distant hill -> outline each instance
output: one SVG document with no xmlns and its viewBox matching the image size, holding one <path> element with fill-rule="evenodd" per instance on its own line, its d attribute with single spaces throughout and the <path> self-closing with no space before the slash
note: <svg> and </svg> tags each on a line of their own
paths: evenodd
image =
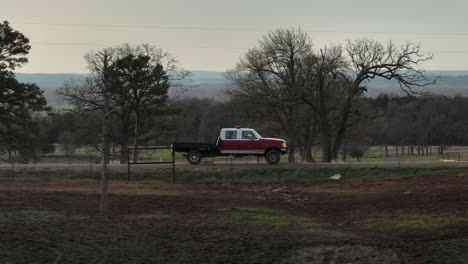
<svg viewBox="0 0 468 264">
<path fill-rule="evenodd" d="M 60 99 L 56 93 L 57 88 L 58 88 L 64 84 L 64 82 L 69 81 L 78 80 L 83 78 L 87 75 L 79 74 L 23 74 L 19 73 L 15 75 L 20 82 L 29 83 L 36 83 L 40 88 L 44 90 L 44 94 L 47 100 L 50 105 L 57 105 L 61 103 Z"/>
<path fill-rule="evenodd" d="M 225 92 L 230 85 L 223 72 L 201 71 L 192 71 L 189 82 L 190 85 L 182 91 L 172 91 L 170 95 L 175 96 L 205 98 L 210 98 L 221 101 L 227 99 Z M 431 71 L 427 73 L 438 77 L 438 83 L 434 85 L 422 88 L 422 90 L 431 92 L 436 94 L 453 95 L 464 95 L 468 96 L 468 71 Z M 56 89 L 62 85 L 66 81 L 77 80 L 86 76 L 82 74 L 17 74 L 18 81 L 25 82 L 35 83 L 41 87 L 44 91 L 49 104 L 54 105 L 60 104 L 61 102 L 56 93 Z M 400 89 L 396 82 L 379 79 L 373 81 L 368 85 L 369 89 L 368 96 L 376 96 L 381 93 L 404 94 Z"/>
<path fill-rule="evenodd" d="M 461 95 L 468 96 L 468 74 L 463 76 L 447 75 L 437 76 L 437 80 L 436 84 L 423 87 L 417 87 L 411 88 L 415 91 L 422 92 L 420 91 L 429 92 L 435 94 L 445 95 L 450 96 Z M 369 84 L 368 88 L 367 96 L 373 97 L 379 95 L 377 94 L 385 93 L 401 95 L 405 94 L 400 88 L 398 83 L 392 80 L 390 81 L 382 79 L 376 79 Z"/>
</svg>

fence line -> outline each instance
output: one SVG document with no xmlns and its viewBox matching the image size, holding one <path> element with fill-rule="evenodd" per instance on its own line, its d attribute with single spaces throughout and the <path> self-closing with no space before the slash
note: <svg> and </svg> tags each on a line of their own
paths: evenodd
<svg viewBox="0 0 468 264">
<path fill-rule="evenodd" d="M 172 164 L 172 181 L 174 184 L 176 180 L 175 169 L 175 153 L 173 149 L 171 144 L 171 146 L 165 146 L 143 147 L 131 147 L 127 148 L 127 182 L 131 181 L 130 180 L 131 172 L 131 166 L 134 165 L 145 165 L 152 164 L 156 165 L 167 164 Z M 164 150 L 167 149 L 171 150 L 171 154 L 172 160 L 170 161 L 147 161 L 143 162 L 133 161 L 130 158 L 130 151 L 138 152 L 138 150 Z"/>
</svg>

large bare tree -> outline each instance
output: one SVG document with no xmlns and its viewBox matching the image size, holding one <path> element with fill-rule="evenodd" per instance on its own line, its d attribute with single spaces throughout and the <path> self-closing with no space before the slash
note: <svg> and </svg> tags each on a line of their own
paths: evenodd
<svg viewBox="0 0 468 264">
<path fill-rule="evenodd" d="M 343 94 L 346 90 L 348 79 L 346 75 L 346 69 L 347 63 L 343 55 L 342 48 L 337 45 L 320 50 L 320 53 L 311 55 L 304 64 L 303 87 L 301 99 L 308 105 L 311 112 L 308 119 L 316 119 L 320 127 L 322 154 L 322 161 L 326 162 L 330 162 L 332 158 L 332 136 L 334 131 L 333 122 L 336 117 L 336 110 L 341 103 Z"/>
<path fill-rule="evenodd" d="M 229 92 L 233 96 L 244 98 L 253 102 L 258 106 L 258 111 L 262 111 L 267 115 L 280 124 L 283 132 L 287 138 L 290 150 L 288 159 L 291 163 L 295 162 L 295 151 L 301 124 L 299 117 L 300 106 L 301 102 L 296 99 L 300 96 L 302 88 L 300 80 L 303 73 L 303 65 L 305 60 L 311 55 L 312 49 L 312 43 L 308 35 L 300 29 L 293 28 L 289 29 L 282 29 L 280 28 L 266 35 L 259 41 L 258 46 L 249 50 L 241 59 L 234 70 L 230 71 L 228 77 L 236 87 Z"/>
<path fill-rule="evenodd" d="M 346 47 L 346 54 L 339 45 L 323 49 L 316 55 L 311 57 L 305 65 L 308 72 L 304 75 L 306 85 L 302 95 L 303 100 L 318 117 L 320 121 L 322 153 L 322 161 L 327 162 L 337 159 L 346 131 L 360 121 L 362 115 L 358 110 L 359 98 L 367 91 L 367 87 L 372 79 L 381 78 L 398 82 L 402 90 L 410 94 L 415 93 L 414 87 L 423 86 L 433 84 L 434 80 L 427 77 L 423 71 L 416 69 L 423 62 L 432 58 L 422 53 L 419 46 L 408 42 L 400 46 L 396 46 L 392 41 L 385 44 L 376 41 L 365 39 L 349 41 Z"/>
<path fill-rule="evenodd" d="M 338 155 L 346 130 L 350 125 L 350 119 L 353 113 L 353 108 L 357 100 L 367 89 L 368 84 L 372 79 L 379 78 L 396 81 L 402 90 L 409 94 L 416 94 L 414 87 L 421 87 L 436 83 L 435 79 L 426 75 L 425 72 L 419 69 L 421 63 L 432 59 L 432 56 L 422 52 L 419 44 L 408 42 L 401 45 L 396 45 L 391 41 L 385 44 L 377 41 L 366 39 L 361 39 L 353 41 L 348 41 L 346 48 L 350 66 L 348 76 L 349 84 L 347 88 L 347 92 L 343 94 L 344 103 L 341 107 L 339 114 L 339 118 L 336 129 L 336 133 L 332 148 L 333 159 L 337 159 Z"/>
<path fill-rule="evenodd" d="M 392 42 L 384 43 L 366 39 L 361 39 L 348 42 L 344 50 L 340 45 L 333 45 L 314 53 L 309 36 L 299 29 L 278 29 L 260 39 L 259 45 L 246 53 L 230 76 L 237 89 L 231 90 L 232 95 L 249 99 L 257 105 L 257 109 L 268 113 L 280 123 L 290 143 L 291 150 L 289 160 L 294 163 L 294 151 L 300 134 L 307 135 L 307 123 L 311 124 L 318 123 L 320 127 L 322 154 L 322 161 L 327 162 L 337 159 L 346 131 L 358 122 L 362 117 L 357 104 L 372 79 L 381 78 L 398 82 L 402 90 L 408 93 L 414 93 L 414 87 L 431 85 L 435 82 L 418 69 L 420 64 L 430 59 L 430 55 L 422 53 L 419 45 L 408 42 L 398 46 Z M 304 108 L 301 104 L 306 104 L 310 110 L 310 115 L 302 115 L 299 110 Z M 301 138 L 302 143 L 308 141 Z"/>
</svg>

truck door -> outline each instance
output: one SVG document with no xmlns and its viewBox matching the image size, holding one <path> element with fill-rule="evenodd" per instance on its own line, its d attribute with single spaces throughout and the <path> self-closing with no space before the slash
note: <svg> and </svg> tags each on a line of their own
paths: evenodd
<svg viewBox="0 0 468 264">
<path fill-rule="evenodd" d="M 242 130 L 241 135 L 240 148 L 245 151 L 246 154 L 252 154 L 263 153 L 263 148 L 261 145 L 261 143 L 255 134 L 250 130 Z"/>
<path fill-rule="evenodd" d="M 229 153 L 227 154 L 233 153 L 231 154 L 239 153 L 240 148 L 239 147 L 240 130 L 238 129 L 228 129 L 223 131 L 224 135 L 222 135 L 221 152 L 222 153 Z"/>
</svg>

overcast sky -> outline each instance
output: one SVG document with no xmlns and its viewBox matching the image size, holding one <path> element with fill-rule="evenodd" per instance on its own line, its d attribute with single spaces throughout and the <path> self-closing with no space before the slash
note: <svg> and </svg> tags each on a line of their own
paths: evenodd
<svg viewBox="0 0 468 264">
<path fill-rule="evenodd" d="M 365 37 L 383 41 L 391 40 L 402 42 L 407 40 L 421 43 L 425 51 L 434 52 L 435 59 L 424 64 L 423 68 L 434 70 L 468 70 L 468 0 L 397 0 L 389 1 L 367 0 L 329 0 L 325 1 L 305 0 L 182 0 L 79 0 L 0 0 L 0 20 L 8 20 L 13 28 L 17 29 L 30 38 L 32 49 L 29 56 L 30 62 L 18 72 L 39 73 L 82 73 L 87 71 L 83 56 L 88 51 L 119 45 L 126 42 L 133 44 L 150 43 L 161 47 L 178 58 L 181 66 L 188 70 L 201 70 L 222 71 L 234 67 L 239 58 L 248 48 L 252 47 L 263 34 L 277 27 L 301 27 L 311 35 L 317 49 L 329 43 L 342 43 L 349 39 Z"/>
</svg>

